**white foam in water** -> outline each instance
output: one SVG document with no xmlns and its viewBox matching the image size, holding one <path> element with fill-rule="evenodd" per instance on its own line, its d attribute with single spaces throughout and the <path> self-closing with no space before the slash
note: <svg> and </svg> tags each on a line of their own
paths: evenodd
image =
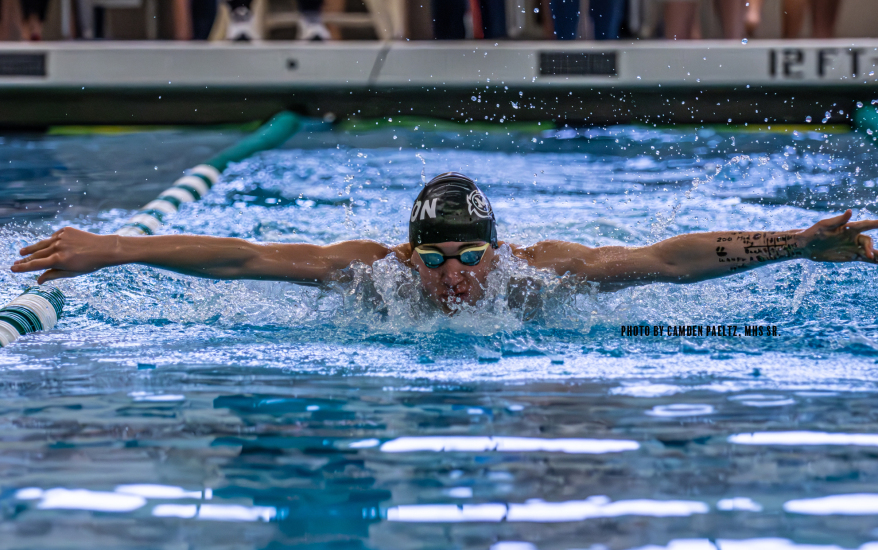
<svg viewBox="0 0 878 550">
<path fill-rule="evenodd" d="M 437 523 L 444 522 L 450 523 L 463 522 L 533 522 L 548 523 L 582 521 L 589 519 L 625 516 L 629 515 L 655 517 L 685 517 L 709 512 L 709 505 L 698 501 L 665 501 L 644 499 L 634 500 L 625 500 L 613 502 L 605 496 L 594 496 L 582 501 L 547 502 L 537 499 L 531 499 L 522 504 L 506 504 L 494 503 L 465 505 L 461 506 L 450 504 L 403 505 L 389 508 L 387 512 L 388 521 Z"/>
<path fill-rule="evenodd" d="M 403 437 L 388 441 L 381 445 L 381 451 L 390 453 L 423 451 L 438 452 L 484 452 L 488 451 L 509 452 L 559 452 L 575 454 L 597 454 L 638 450 L 640 446 L 638 442 L 625 440 L 577 439 L 548 439 L 521 437 L 434 436 L 424 437 Z"/>
<path fill-rule="evenodd" d="M 857 494 L 834 495 L 820 498 L 791 500 L 785 503 L 783 507 L 786 512 L 810 515 L 878 515 L 878 494 L 863 493 Z"/>
<path fill-rule="evenodd" d="M 853 446 L 878 446 L 878 434 L 858 434 L 803 431 L 761 432 L 734 434 L 726 439 L 731 443 L 745 445 L 828 445 Z"/>
<path fill-rule="evenodd" d="M 55 488 L 44 491 L 37 506 L 40 509 L 61 509 L 84 510 L 106 512 L 130 512 L 140 508 L 146 504 L 146 500 L 143 496 L 121 494 L 113 492 L 92 491 L 84 489 L 76 489 Z"/>
</svg>

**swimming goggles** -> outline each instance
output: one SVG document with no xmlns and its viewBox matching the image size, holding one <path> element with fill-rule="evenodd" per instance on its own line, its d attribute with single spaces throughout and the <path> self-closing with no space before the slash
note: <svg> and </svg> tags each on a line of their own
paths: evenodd
<svg viewBox="0 0 878 550">
<path fill-rule="evenodd" d="M 475 266 L 479 264 L 490 243 L 486 243 L 483 245 L 468 247 L 460 250 L 457 255 L 445 255 L 436 250 L 425 250 L 420 247 L 415 248 L 415 252 L 417 252 L 425 265 L 429 268 L 433 269 L 437 268 L 450 259 L 456 259 L 466 266 Z"/>
</svg>

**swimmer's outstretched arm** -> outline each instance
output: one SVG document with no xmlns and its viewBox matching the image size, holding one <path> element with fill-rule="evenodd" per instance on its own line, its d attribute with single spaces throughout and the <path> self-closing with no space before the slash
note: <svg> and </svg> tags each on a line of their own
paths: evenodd
<svg viewBox="0 0 878 550">
<path fill-rule="evenodd" d="M 809 229 L 774 232 L 715 232 L 680 235 L 649 246 L 636 248 L 620 247 L 589 248 L 582 245 L 557 241 L 544 241 L 517 253 L 537 267 L 552 268 L 559 274 L 570 273 L 580 275 L 590 281 L 599 283 L 601 290 L 612 291 L 631 286 L 657 282 L 690 283 L 728 275 L 776 262 L 800 258 L 823 262 L 840 262 L 859 261 L 877 263 L 871 238 L 861 233 L 878 228 L 878 220 L 851 222 L 852 210 L 847 210 L 843 215 L 820 221 Z"/>
<path fill-rule="evenodd" d="M 148 265 L 194 276 L 222 279 L 247 279 L 276 280 L 315 285 L 334 280 L 343 269 L 358 261 L 370 265 L 375 261 L 388 255 L 392 249 L 372 241 L 348 241 L 325 246 L 305 244 L 258 244 L 239 239 L 183 235 L 128 237 L 113 235 L 97 235 L 68 227 L 55 232 L 51 237 L 21 250 L 21 255 L 26 257 L 13 263 L 12 272 L 28 272 L 46 270 L 38 279 L 39 284 L 55 279 L 79 276 L 107 267 L 135 263 Z"/>
</svg>

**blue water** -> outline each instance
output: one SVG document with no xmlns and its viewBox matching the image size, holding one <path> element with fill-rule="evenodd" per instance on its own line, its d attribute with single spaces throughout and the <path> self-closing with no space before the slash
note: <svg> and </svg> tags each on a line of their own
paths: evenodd
<svg viewBox="0 0 878 550">
<path fill-rule="evenodd" d="M 658 284 L 603 295 L 519 264 L 501 248 L 501 267 L 489 281 L 488 300 L 449 319 L 430 310 L 418 295 L 416 276 L 391 260 L 351 270 L 349 281 L 325 290 L 280 283 L 204 281 L 142 266 L 117 267 L 57 284 L 70 299 L 57 329 L 23 338 L 0 352 L 0 548 L 433 548 L 554 549 L 865 548 L 878 538 L 878 421 L 874 413 L 878 351 L 874 266 L 816 264 L 798 260 L 693 285 Z M 230 236 L 262 241 L 325 243 L 360 237 L 396 244 L 405 240 L 410 206 L 424 179 L 452 169 L 474 176 L 494 204 L 501 240 L 523 244 L 557 238 L 586 244 L 643 246 L 680 233 L 715 230 L 778 230 L 804 227 L 852 206 L 858 219 L 875 217 L 876 149 L 858 134 L 782 133 L 625 127 L 528 133 L 463 128 L 460 132 L 386 128 L 356 135 L 340 131 L 304 133 L 278 149 L 231 166 L 206 199 L 184 207 L 161 231 Z M 164 131 L 110 136 L 5 136 L 0 144 L 0 185 L 0 263 L 10 265 L 19 247 L 66 225 L 110 233 L 186 168 L 240 137 L 230 131 Z M 620 337 L 624 325 L 756 325 L 777 327 L 777 337 Z M 504 294 L 508 278 L 526 275 L 543 281 L 541 306 L 530 313 L 507 306 Z M 0 300 L 9 301 L 34 277 L 1 271 Z"/>
</svg>

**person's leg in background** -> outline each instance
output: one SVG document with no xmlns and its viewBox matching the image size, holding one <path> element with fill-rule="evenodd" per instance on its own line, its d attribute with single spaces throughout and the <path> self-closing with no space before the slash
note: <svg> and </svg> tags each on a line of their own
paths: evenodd
<svg viewBox="0 0 878 550">
<path fill-rule="evenodd" d="M 466 38 L 466 31 L 464 23 L 464 19 L 467 9 L 467 0 L 433 0 L 431 7 L 432 13 L 434 39 L 440 39 L 461 40 Z"/>
<path fill-rule="evenodd" d="M 747 6 L 745 21 L 745 28 L 748 36 L 753 36 L 758 28 L 761 24 L 762 16 L 763 0 L 748 0 L 749 6 Z"/>
<path fill-rule="evenodd" d="M 665 2 L 664 9 L 664 24 L 665 38 L 675 40 L 687 40 L 693 38 L 693 31 L 699 12 L 699 2 L 682 0 L 673 0 Z"/>
<path fill-rule="evenodd" d="M 723 31 L 724 38 L 729 39 L 735 39 L 739 40 L 745 38 L 745 30 L 746 6 L 747 0 L 715 0 L 716 9 L 719 14 Z"/>
<path fill-rule="evenodd" d="M 580 0 L 551 0 L 550 5 L 551 5 L 552 17 L 554 24 L 554 31 L 555 37 L 559 40 L 575 40 L 580 16 Z"/>
<path fill-rule="evenodd" d="M 297 0 L 301 14 L 301 18 L 299 22 L 299 32 L 298 36 L 299 40 L 312 41 L 320 41 L 329 40 L 331 36 L 327 28 L 323 25 L 321 13 L 323 5 L 323 0 Z"/>
<path fill-rule="evenodd" d="M 173 5 L 173 14 L 174 40 L 191 40 L 193 36 L 193 8 L 189 0 L 174 0 Z"/>
<path fill-rule="evenodd" d="M 807 6 L 807 0 L 784 0 L 782 6 L 783 17 L 782 18 L 782 37 L 786 39 L 790 39 L 799 38 L 804 21 L 804 17 Z"/>
<path fill-rule="evenodd" d="M 479 0 L 478 4 L 480 8 L 483 36 L 486 39 L 493 39 L 506 38 L 507 35 L 506 26 L 505 0 Z"/>
<path fill-rule="evenodd" d="M 812 20 L 812 37 L 819 39 L 826 39 L 835 37 L 835 27 L 841 3 L 840 0 L 811 0 Z"/>
<path fill-rule="evenodd" d="M 626 2 L 623 0 L 589 0 L 589 15 L 592 20 L 594 27 L 594 36 L 596 40 L 618 40 L 623 19 L 625 12 Z"/>
<path fill-rule="evenodd" d="M 229 22 L 226 35 L 227 40 L 236 41 L 251 41 L 258 38 L 255 27 L 255 23 L 251 6 L 252 0 L 226 0 L 229 8 Z"/>
</svg>

